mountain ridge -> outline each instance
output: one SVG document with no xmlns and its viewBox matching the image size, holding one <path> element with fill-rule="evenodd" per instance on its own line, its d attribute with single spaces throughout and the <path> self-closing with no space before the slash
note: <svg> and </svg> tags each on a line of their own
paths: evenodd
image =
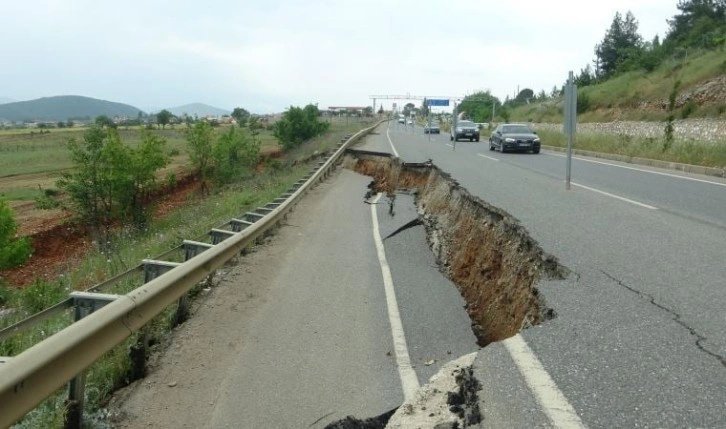
<svg viewBox="0 0 726 429">
<path fill-rule="evenodd" d="M 121 116 L 136 118 L 141 110 L 131 105 L 88 97 L 75 95 L 63 95 L 59 96 L 44 97 L 32 100 L 22 101 L 17 101 L 0 105 L 0 120 L 16 122 L 21 121 L 61 121 L 84 118 L 92 119 L 101 115 L 112 117 Z"/>
<path fill-rule="evenodd" d="M 192 116 L 196 115 L 200 117 L 207 116 L 219 116 L 228 115 L 232 112 L 229 110 L 219 108 L 202 103 L 197 102 L 169 108 L 165 109 L 177 116 L 181 116 L 185 114 Z"/>
</svg>

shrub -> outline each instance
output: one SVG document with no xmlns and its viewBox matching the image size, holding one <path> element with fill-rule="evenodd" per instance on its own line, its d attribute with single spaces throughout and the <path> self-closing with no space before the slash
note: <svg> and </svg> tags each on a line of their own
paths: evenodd
<svg viewBox="0 0 726 429">
<path fill-rule="evenodd" d="M 692 100 L 688 100 L 684 105 L 681 112 L 683 120 L 689 117 L 697 108 L 697 104 Z"/>
<path fill-rule="evenodd" d="M 0 199 L 0 269 L 7 269 L 24 263 L 32 254 L 32 248 L 27 238 L 15 238 L 17 227 L 12 209 L 9 206 L 6 201 Z"/>
<path fill-rule="evenodd" d="M 274 124 L 273 129 L 273 133 L 280 142 L 283 147 L 287 150 L 300 145 L 304 141 L 321 134 L 328 130 L 330 123 L 319 120 L 320 113 L 316 105 L 309 104 L 303 108 L 295 107 L 291 106 L 283 115 L 281 119 Z"/>
</svg>

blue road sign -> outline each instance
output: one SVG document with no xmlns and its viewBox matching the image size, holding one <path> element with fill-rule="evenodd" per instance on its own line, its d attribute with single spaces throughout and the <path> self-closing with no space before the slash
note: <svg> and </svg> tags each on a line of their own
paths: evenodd
<svg viewBox="0 0 726 429">
<path fill-rule="evenodd" d="M 449 100 L 447 99 L 427 99 L 427 105 L 430 106 L 449 106 Z"/>
</svg>

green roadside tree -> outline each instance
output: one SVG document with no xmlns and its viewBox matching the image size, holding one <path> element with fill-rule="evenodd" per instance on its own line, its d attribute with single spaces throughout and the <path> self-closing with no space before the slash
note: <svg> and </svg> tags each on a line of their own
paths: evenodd
<svg viewBox="0 0 726 429">
<path fill-rule="evenodd" d="M 273 126 L 273 133 L 285 150 L 301 145 L 304 141 L 321 134 L 328 130 L 329 122 L 319 120 L 320 113 L 316 105 L 309 104 L 303 108 L 291 106 Z"/>
<path fill-rule="evenodd" d="M 112 158 L 115 162 L 124 161 L 119 167 L 120 171 L 116 180 L 117 192 L 114 198 L 118 201 L 119 217 L 132 222 L 136 226 L 144 226 L 148 220 L 147 212 L 149 196 L 157 188 L 156 173 L 167 165 L 169 161 L 169 156 L 166 151 L 166 140 L 144 129 L 141 133 L 141 144 L 135 148 L 123 145 L 117 156 Z"/>
<path fill-rule="evenodd" d="M 259 143 L 250 138 L 243 128 L 232 126 L 218 137 L 217 141 L 213 148 L 214 170 L 214 174 L 215 182 L 220 185 L 232 182 L 249 172 L 251 167 L 255 165 L 259 159 Z"/>
<path fill-rule="evenodd" d="M 248 121 L 250 117 L 250 113 L 246 109 L 239 107 L 235 107 L 231 114 L 231 115 L 236 121 L 238 126 L 242 127 L 246 126 Z"/>
<path fill-rule="evenodd" d="M 205 121 L 198 121 L 193 125 L 188 127 L 185 132 L 190 159 L 201 181 L 203 194 L 207 192 L 207 180 L 212 171 L 213 163 L 213 149 L 215 138 L 215 132 L 211 125 Z"/>
<path fill-rule="evenodd" d="M 488 91 L 480 91 L 465 97 L 457 107 L 458 112 L 464 112 L 475 122 L 487 122 L 491 120 L 493 109 L 499 110 L 501 103 L 498 98 L 494 96 Z"/>
<path fill-rule="evenodd" d="M 162 126 L 162 130 L 166 128 L 164 127 L 170 123 L 173 116 L 173 114 L 169 111 L 165 109 L 162 110 L 156 114 L 157 119 L 157 123 Z"/>
<path fill-rule="evenodd" d="M 70 197 L 72 206 L 79 220 L 90 226 L 92 235 L 108 237 L 111 225 L 116 221 L 130 222 L 137 226 L 141 226 L 147 221 L 144 213 L 145 195 L 153 189 L 156 172 L 168 163 L 168 156 L 165 152 L 165 139 L 146 133 L 142 134 L 142 143 L 136 148 L 132 148 L 121 141 L 119 134 L 115 129 L 107 130 L 97 126 L 85 131 L 82 142 L 75 139 L 69 140 L 68 146 L 74 166 L 71 172 L 65 172 L 57 183 L 59 188 L 65 190 Z"/>
<path fill-rule="evenodd" d="M 260 132 L 263 127 L 263 125 L 260 120 L 259 116 L 251 116 L 248 121 L 247 125 L 251 135 L 253 142 L 257 142 L 257 137 L 260 133 Z"/>
<path fill-rule="evenodd" d="M 112 119 L 105 115 L 100 115 L 95 118 L 95 124 L 100 127 L 111 128 L 113 128 L 115 125 Z"/>
</svg>

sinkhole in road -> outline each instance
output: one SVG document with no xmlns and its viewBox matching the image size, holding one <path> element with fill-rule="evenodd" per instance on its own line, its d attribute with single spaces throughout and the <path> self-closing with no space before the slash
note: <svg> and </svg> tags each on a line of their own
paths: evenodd
<svg viewBox="0 0 726 429">
<path fill-rule="evenodd" d="M 423 223 L 429 245 L 435 255 L 440 271 L 455 283 L 466 302 L 466 309 L 472 322 L 472 328 L 481 347 L 513 336 L 522 329 L 555 317 L 555 311 L 547 305 L 536 285 L 541 278 L 562 279 L 567 275 L 567 269 L 558 263 L 555 257 L 544 252 L 518 220 L 500 208 L 495 207 L 472 195 L 449 175 L 429 161 L 422 163 L 405 163 L 389 154 L 357 150 L 348 150 L 343 160 L 344 167 L 373 178 L 366 197 L 383 192 L 392 200 L 396 192 L 404 190 L 414 193 L 419 218 L 399 229 Z"/>
</svg>

